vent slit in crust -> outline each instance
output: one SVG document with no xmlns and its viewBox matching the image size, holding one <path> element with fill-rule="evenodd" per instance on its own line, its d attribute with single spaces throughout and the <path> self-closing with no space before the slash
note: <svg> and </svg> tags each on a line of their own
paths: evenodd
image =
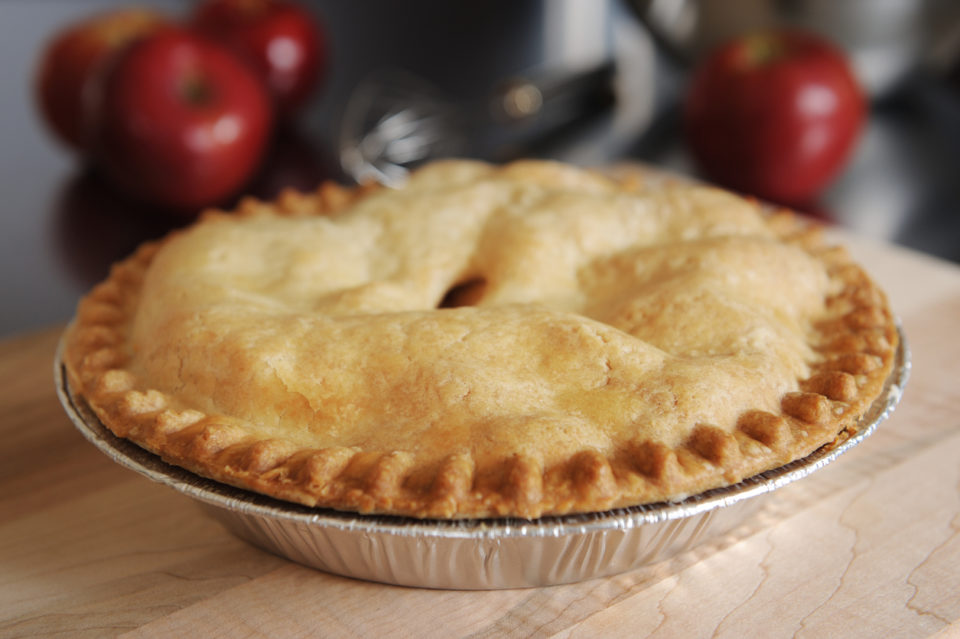
<svg viewBox="0 0 960 639">
<path fill-rule="evenodd" d="M 476 305 L 482 297 L 487 285 L 486 279 L 479 277 L 475 277 L 457 284 L 452 287 L 446 292 L 438 305 L 438 308 L 452 308 Z"/>
</svg>

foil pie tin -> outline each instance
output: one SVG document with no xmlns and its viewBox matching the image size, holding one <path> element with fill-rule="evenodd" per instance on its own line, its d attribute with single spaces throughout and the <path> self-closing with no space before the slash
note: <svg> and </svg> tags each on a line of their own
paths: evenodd
<svg viewBox="0 0 960 639">
<path fill-rule="evenodd" d="M 61 359 L 62 343 L 54 367 L 57 392 L 64 409 L 81 434 L 115 462 L 195 499 L 203 509 L 233 534 L 262 549 L 316 569 L 353 578 L 406 586 L 451 589 L 494 589 L 536 587 L 576 582 L 617 574 L 659 562 L 713 540 L 747 523 L 765 504 L 773 491 L 819 470 L 872 434 L 898 403 L 910 371 L 909 352 L 901 329 L 900 344 L 892 372 L 883 391 L 859 422 L 857 429 L 802 459 L 755 476 L 734 485 L 701 493 L 677 502 L 666 502 L 602 512 L 527 520 L 507 519 L 444 521 L 346 513 L 288 503 L 210 480 L 169 464 L 128 440 L 114 436 L 83 401 L 72 394 Z"/>
</svg>

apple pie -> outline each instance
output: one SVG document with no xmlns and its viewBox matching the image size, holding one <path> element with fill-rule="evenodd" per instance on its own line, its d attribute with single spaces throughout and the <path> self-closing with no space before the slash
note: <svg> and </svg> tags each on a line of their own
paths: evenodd
<svg viewBox="0 0 960 639">
<path fill-rule="evenodd" d="M 286 192 L 274 202 L 244 200 L 234 212 L 210 211 L 188 228 L 141 247 L 83 299 L 64 340 L 64 361 L 71 387 L 111 431 L 190 471 L 228 484 L 308 506 L 426 518 L 538 517 L 676 500 L 783 465 L 846 436 L 880 392 L 892 366 L 899 336 L 884 294 L 842 249 L 826 245 L 818 229 L 786 211 L 777 212 L 723 190 L 627 171 L 620 176 L 532 159 L 500 166 L 452 159 L 420 168 L 402 188 L 322 186 L 313 193 Z"/>
</svg>

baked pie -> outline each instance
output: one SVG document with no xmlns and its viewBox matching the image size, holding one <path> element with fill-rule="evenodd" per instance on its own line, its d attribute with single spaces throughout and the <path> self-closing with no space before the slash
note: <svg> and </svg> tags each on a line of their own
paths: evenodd
<svg viewBox="0 0 960 639">
<path fill-rule="evenodd" d="M 537 517 L 675 500 L 783 465 L 842 438 L 877 397 L 892 366 L 898 335 L 884 295 L 842 249 L 826 246 L 815 228 L 787 212 L 776 212 L 719 189 L 629 172 L 617 176 L 550 162 L 523 161 L 501 166 L 458 160 L 428 164 L 399 189 L 324 185 L 312 194 L 286 193 L 273 203 L 245 200 L 234 213 L 210 212 L 189 228 L 143 246 L 82 300 L 63 344 L 69 385 L 113 432 L 191 471 L 222 482 L 309 506 L 427 518 Z"/>
</svg>

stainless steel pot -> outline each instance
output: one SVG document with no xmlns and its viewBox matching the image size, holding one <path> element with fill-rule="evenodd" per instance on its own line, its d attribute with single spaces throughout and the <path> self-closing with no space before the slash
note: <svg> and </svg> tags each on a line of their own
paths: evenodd
<svg viewBox="0 0 960 639">
<path fill-rule="evenodd" d="M 709 49 L 730 38 L 751 31 L 788 26 L 806 28 L 821 34 L 845 49 L 864 88 L 873 96 L 885 94 L 909 72 L 922 64 L 934 64 L 946 57 L 955 56 L 960 40 L 960 3 L 949 0 L 627 0 L 662 48 L 685 64 L 693 63 Z"/>
</svg>

